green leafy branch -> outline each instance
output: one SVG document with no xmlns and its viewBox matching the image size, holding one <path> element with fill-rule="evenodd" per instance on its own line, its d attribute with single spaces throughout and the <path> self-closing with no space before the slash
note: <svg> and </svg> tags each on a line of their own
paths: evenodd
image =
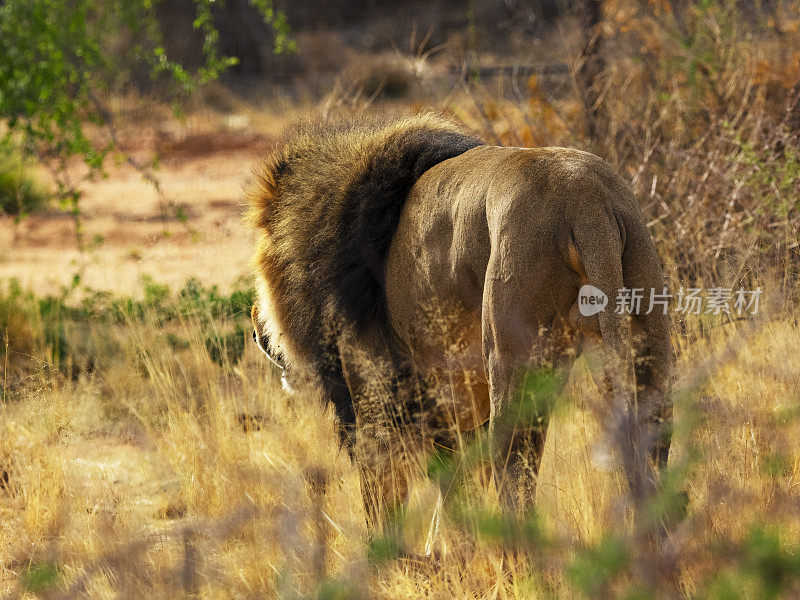
<svg viewBox="0 0 800 600">
<path fill-rule="evenodd" d="M 60 205 L 75 218 L 77 245 L 83 247 L 80 223 L 81 186 L 85 181 L 105 174 L 103 166 L 110 153 L 118 153 L 161 193 L 151 165 L 140 164 L 127 155 L 114 127 L 114 116 L 102 101 L 110 92 L 128 87 L 134 73 L 146 72 L 163 93 L 162 97 L 173 102 L 211 81 L 237 62 L 237 58 L 222 55 L 219 50 L 219 34 L 214 24 L 212 6 L 222 5 L 219 0 L 194 0 L 196 11 L 193 27 L 203 35 L 202 62 L 197 68 L 190 68 L 169 57 L 163 45 L 155 9 L 160 0 L 7 0 L 0 4 L 0 134 L 5 142 L 13 141 L 26 154 L 37 158 L 51 173 Z M 276 52 L 292 51 L 294 47 L 284 15 L 273 8 L 271 0 L 250 0 L 263 19 L 274 28 Z M 108 141 L 94 141 L 87 133 L 87 125 L 99 126 L 105 131 Z M 76 158 L 83 162 L 85 174 L 78 176 L 69 168 Z"/>
</svg>

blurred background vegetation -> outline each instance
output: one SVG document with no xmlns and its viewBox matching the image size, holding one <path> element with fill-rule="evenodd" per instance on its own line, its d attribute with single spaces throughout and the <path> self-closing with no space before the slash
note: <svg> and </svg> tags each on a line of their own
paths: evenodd
<svg viewBox="0 0 800 600">
<path fill-rule="evenodd" d="M 800 245 L 800 3 L 794 0 L 442 0 L 285 1 L 281 0 L 0 0 L 0 524 L 0 593 L 3 597 L 560 598 L 771 598 L 800 596 L 800 369 L 795 359 Z M 500 515 L 482 470 L 480 441 L 464 440 L 464 464 L 443 452 L 415 466 L 420 484 L 394 538 L 372 538 L 365 530 L 355 469 L 337 448 L 331 418 L 311 399 L 289 399 L 249 340 L 247 311 L 253 295 L 247 264 L 254 238 L 241 224 L 241 184 L 287 124 L 307 112 L 420 110 L 431 106 L 448 113 L 493 143 L 519 146 L 564 145 L 596 152 L 631 181 L 664 264 L 670 287 L 764 288 L 760 317 L 674 314 L 678 368 L 676 445 L 662 495 L 640 509 L 675 527 L 663 548 L 651 548 L 632 527 L 630 499 L 602 445 L 598 395 L 585 368 L 578 369 L 560 402 L 545 456 L 536 509 L 509 519 Z M 452 484 L 458 471 L 470 471 L 441 522 L 436 560 L 414 559 L 430 525 L 431 489 Z"/>
</svg>

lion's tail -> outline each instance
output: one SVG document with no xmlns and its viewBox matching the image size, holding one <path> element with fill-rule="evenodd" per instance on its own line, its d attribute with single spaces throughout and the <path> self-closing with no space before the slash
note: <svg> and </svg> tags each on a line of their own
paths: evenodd
<svg viewBox="0 0 800 600">
<path fill-rule="evenodd" d="M 621 215 L 610 210 L 573 228 L 574 241 L 590 284 L 602 290 L 608 298 L 608 305 L 598 315 L 600 333 L 603 341 L 604 367 L 611 380 L 616 400 L 612 426 L 619 443 L 628 444 L 623 461 L 629 483 L 641 492 L 650 488 L 652 480 L 644 469 L 641 455 L 647 447 L 660 466 L 665 466 L 670 445 L 655 438 L 658 430 L 667 431 L 671 419 L 670 388 L 672 372 L 672 356 L 668 312 L 660 307 L 653 309 L 649 304 L 651 293 L 663 293 L 663 275 L 656 250 L 642 217 L 637 210 L 623 210 Z M 624 290 L 623 299 L 634 290 L 641 290 L 642 300 L 638 307 L 633 302 L 631 318 L 617 310 L 619 293 Z M 634 404 L 638 409 L 630 411 Z"/>
<path fill-rule="evenodd" d="M 625 276 L 623 266 L 623 257 L 625 253 L 625 242 L 615 216 L 600 210 L 593 219 L 582 218 L 572 226 L 572 237 L 582 266 L 589 284 L 602 291 L 608 299 L 605 309 L 597 314 L 599 328 L 603 343 L 604 364 L 607 374 L 611 377 L 615 392 L 633 395 L 635 389 L 630 326 L 629 321 L 614 309 L 619 291 L 625 287 Z"/>
</svg>

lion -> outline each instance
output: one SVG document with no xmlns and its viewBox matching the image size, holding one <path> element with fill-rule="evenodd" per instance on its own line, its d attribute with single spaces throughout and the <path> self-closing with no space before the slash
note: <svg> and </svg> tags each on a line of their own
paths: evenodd
<svg viewBox="0 0 800 600">
<path fill-rule="evenodd" d="M 511 427 L 503 427 L 504 416 L 518 414 L 527 374 L 542 371 L 566 374 L 579 354 L 596 344 L 603 359 L 600 388 L 633 427 L 622 436 L 627 454 L 622 460 L 632 491 L 642 493 L 656 479 L 655 470 L 627 466 L 649 462 L 663 469 L 669 453 L 670 391 L 673 360 L 668 317 L 661 309 L 624 316 L 613 309 L 614 300 L 623 288 L 663 291 L 664 282 L 659 258 L 632 190 L 608 164 L 589 152 L 558 147 L 516 148 L 489 145 L 445 117 L 424 113 L 391 119 L 363 118 L 310 119 L 294 126 L 255 173 L 248 217 L 260 235 L 254 259 L 257 294 L 252 313 L 255 341 L 281 370 L 288 390 L 315 389 L 334 409 L 341 438 L 358 464 L 368 523 L 377 528 L 408 494 L 407 476 L 396 467 L 413 447 L 452 438 L 452 433 L 488 426 L 495 485 L 502 504 L 512 510 L 532 500 L 549 418 L 546 401 Z M 584 317 L 578 306 L 579 290 L 587 284 L 602 292 L 612 304 L 596 314 Z"/>
</svg>

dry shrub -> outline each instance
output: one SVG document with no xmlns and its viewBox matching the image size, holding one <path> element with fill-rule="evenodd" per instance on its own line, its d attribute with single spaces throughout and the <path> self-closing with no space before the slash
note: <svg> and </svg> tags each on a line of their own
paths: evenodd
<svg viewBox="0 0 800 600">
<path fill-rule="evenodd" d="M 593 82 L 598 96 L 596 138 L 587 138 L 586 115 L 576 94 L 546 88 L 541 77 L 531 76 L 523 89 L 518 84 L 473 82 L 458 113 L 496 143 L 519 145 L 572 145 L 597 152 L 632 182 L 674 288 L 681 284 L 733 286 L 755 284 L 777 273 L 783 293 L 795 294 L 798 278 L 800 223 L 797 200 L 800 195 L 800 75 L 800 36 L 797 1 L 752 7 L 747 3 L 608 0 L 605 4 L 605 20 L 595 33 L 603 37 L 600 51 L 604 68 Z M 580 36 L 565 37 L 574 57 L 580 57 Z M 581 58 L 574 59 L 571 68 L 574 75 L 581 68 Z"/>
<path fill-rule="evenodd" d="M 412 90 L 416 82 L 415 75 L 410 66 L 397 56 L 387 55 L 367 59 L 361 56 L 355 59 L 345 75 L 345 78 L 351 80 L 353 85 L 367 97 L 401 98 L 409 94 Z"/>
<path fill-rule="evenodd" d="M 645 202 L 644 208 L 661 253 L 673 274 L 692 283 L 730 285 L 756 282 L 772 271 L 786 272 L 789 289 L 797 284 L 798 232 L 797 198 L 800 182 L 800 153 L 798 132 L 790 126 L 788 109 L 796 101 L 800 54 L 800 38 L 795 21 L 784 32 L 768 21 L 766 12 L 749 19 L 735 3 L 685 4 L 609 2 L 614 58 L 601 81 L 606 137 L 600 143 L 610 161 L 629 176 Z"/>
</svg>

